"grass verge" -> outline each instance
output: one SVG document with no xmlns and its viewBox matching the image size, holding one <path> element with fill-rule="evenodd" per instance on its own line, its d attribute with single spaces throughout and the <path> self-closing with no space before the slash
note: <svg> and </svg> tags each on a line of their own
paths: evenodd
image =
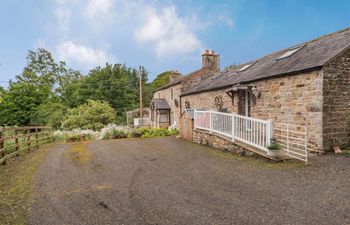
<svg viewBox="0 0 350 225">
<path fill-rule="evenodd" d="M 28 202 L 27 202 L 33 187 L 33 179 L 36 171 L 38 167 L 43 161 L 45 157 L 46 151 L 45 149 L 39 149 L 22 155 L 19 157 L 8 161 L 6 165 L 0 166 L 0 224 L 14 224 L 18 225 L 22 224 L 26 224 L 26 215 L 28 207 Z"/>
<path fill-rule="evenodd" d="M 341 154 L 341 155 L 346 157 L 350 157 L 350 149 L 345 149 L 347 150 L 343 150 Z"/>
</svg>

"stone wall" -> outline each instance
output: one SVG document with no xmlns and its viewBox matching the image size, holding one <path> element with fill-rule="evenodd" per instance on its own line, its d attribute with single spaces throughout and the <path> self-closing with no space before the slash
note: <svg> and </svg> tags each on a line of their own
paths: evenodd
<svg viewBox="0 0 350 225">
<path fill-rule="evenodd" d="M 303 126 L 307 125 L 309 148 L 312 150 L 323 151 L 322 130 L 322 110 L 323 80 L 321 71 L 316 71 L 289 76 L 273 78 L 260 81 L 249 84 L 257 87 L 261 93 L 260 97 L 256 99 L 251 108 L 251 117 L 267 120 L 272 119 L 274 123 L 289 123 Z M 201 93 L 182 97 L 181 99 L 183 107 L 185 101 L 189 101 L 192 109 L 216 110 L 214 102 L 215 96 L 221 95 L 223 100 L 223 107 L 229 112 L 238 112 L 238 97 L 236 93 L 234 96 L 234 102 L 226 93 L 227 90 L 221 90 Z"/>
<path fill-rule="evenodd" d="M 223 105 L 222 109 L 226 109 L 229 112 L 237 112 L 238 108 L 237 104 L 232 105 L 232 100 L 226 93 L 227 89 L 223 89 L 221 90 L 213 91 L 196 94 L 182 97 L 181 99 L 182 105 L 182 109 L 184 112 L 185 101 L 189 101 L 192 109 L 197 109 L 210 110 L 217 111 L 214 102 L 216 96 L 220 96 L 222 97 Z"/>
<path fill-rule="evenodd" d="M 323 122 L 324 146 L 325 150 L 330 150 L 333 144 L 331 139 L 335 139 L 343 148 L 350 146 L 350 49 L 349 49 L 325 65 L 323 69 L 324 81 Z"/>
<path fill-rule="evenodd" d="M 175 120 L 178 127 L 180 123 L 180 98 L 179 98 L 181 91 L 181 84 L 178 84 L 171 87 L 161 90 L 154 92 L 153 97 L 153 99 L 163 98 L 166 99 L 171 109 L 171 113 L 173 113 L 174 118 L 174 122 Z M 171 90 L 173 90 L 173 100 L 171 97 Z M 177 107 L 175 103 L 176 99 L 178 103 L 178 105 Z"/>
<path fill-rule="evenodd" d="M 224 151 L 228 151 L 235 154 L 239 154 L 241 155 L 259 157 L 257 154 L 246 150 L 240 146 L 239 146 L 224 138 L 216 135 L 213 135 L 206 131 L 198 130 L 193 130 L 193 142 L 199 144 L 211 147 L 220 150 Z"/>
<path fill-rule="evenodd" d="M 187 140 L 192 141 L 193 137 L 194 122 L 193 119 L 188 112 L 184 112 L 181 116 L 180 121 L 180 125 L 181 129 L 180 130 L 180 134 L 181 138 Z"/>
</svg>

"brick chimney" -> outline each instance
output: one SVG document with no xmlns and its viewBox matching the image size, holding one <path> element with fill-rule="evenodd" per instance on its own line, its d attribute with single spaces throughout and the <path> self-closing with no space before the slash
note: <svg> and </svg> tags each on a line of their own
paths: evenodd
<svg viewBox="0 0 350 225">
<path fill-rule="evenodd" d="M 214 51 L 209 51 L 207 48 L 202 56 L 202 68 L 207 68 L 212 70 L 219 71 L 220 69 L 220 56 Z"/>
</svg>

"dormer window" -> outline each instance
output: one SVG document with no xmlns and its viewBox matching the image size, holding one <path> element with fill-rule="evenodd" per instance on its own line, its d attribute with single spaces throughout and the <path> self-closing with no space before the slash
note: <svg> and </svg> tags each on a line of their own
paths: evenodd
<svg viewBox="0 0 350 225">
<path fill-rule="evenodd" d="M 284 59 L 289 57 L 296 53 L 297 52 L 304 47 L 304 45 L 301 45 L 294 47 L 288 50 L 279 57 L 276 59 L 279 60 Z"/>
<path fill-rule="evenodd" d="M 245 65 L 241 68 L 237 71 L 240 72 L 241 72 L 246 70 L 254 64 L 248 64 L 246 65 Z"/>
</svg>

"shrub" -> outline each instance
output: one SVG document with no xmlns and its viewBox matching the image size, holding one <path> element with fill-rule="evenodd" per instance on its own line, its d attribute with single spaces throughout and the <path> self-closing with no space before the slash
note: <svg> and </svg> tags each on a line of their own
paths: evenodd
<svg viewBox="0 0 350 225">
<path fill-rule="evenodd" d="M 281 149 L 282 147 L 279 143 L 275 142 L 273 143 L 272 143 L 268 146 L 266 147 L 270 150 L 273 151 L 277 151 Z"/>
<path fill-rule="evenodd" d="M 101 130 L 99 135 L 99 139 L 103 139 L 114 138 L 114 139 L 119 138 L 125 138 L 129 136 L 128 128 L 114 124 L 110 124 L 108 125 L 102 129 Z"/>
<path fill-rule="evenodd" d="M 53 138 L 55 142 L 64 142 L 66 140 L 65 133 L 63 131 L 59 130 L 58 131 L 54 131 L 53 134 Z"/>
<path fill-rule="evenodd" d="M 59 142 L 78 142 L 82 140 L 85 141 L 87 141 L 95 139 L 98 135 L 100 133 L 90 130 L 85 130 L 75 129 L 77 130 L 69 131 L 56 131 L 53 133 L 54 141 Z"/>
<path fill-rule="evenodd" d="M 178 134 L 178 131 L 173 129 L 157 128 L 141 128 L 130 130 L 126 127 L 120 126 L 113 124 L 109 124 L 108 126 L 104 127 L 101 131 L 99 135 L 99 139 L 115 139 L 132 137 L 135 138 L 145 138 L 158 137 L 162 137 L 176 135 Z"/>
<path fill-rule="evenodd" d="M 143 132 L 141 137 L 143 138 L 156 137 L 161 137 L 170 136 L 178 134 L 179 133 L 175 130 L 171 130 L 163 128 L 155 128 L 151 129 L 148 129 L 142 130 Z"/>
<path fill-rule="evenodd" d="M 101 129 L 108 124 L 113 123 L 115 120 L 116 111 L 106 102 L 96 101 L 92 100 L 88 100 L 86 103 L 75 108 L 70 110 L 64 119 L 62 123 L 62 128 L 69 130 L 78 129 L 78 128 L 83 129 L 91 129 L 96 131 Z"/>
<path fill-rule="evenodd" d="M 126 132 L 122 130 L 114 130 L 112 134 L 112 138 L 115 139 L 127 138 L 128 136 L 127 132 Z"/>
<path fill-rule="evenodd" d="M 135 129 L 131 131 L 131 135 L 132 137 L 137 138 L 141 137 L 144 133 L 144 129 Z"/>
</svg>

